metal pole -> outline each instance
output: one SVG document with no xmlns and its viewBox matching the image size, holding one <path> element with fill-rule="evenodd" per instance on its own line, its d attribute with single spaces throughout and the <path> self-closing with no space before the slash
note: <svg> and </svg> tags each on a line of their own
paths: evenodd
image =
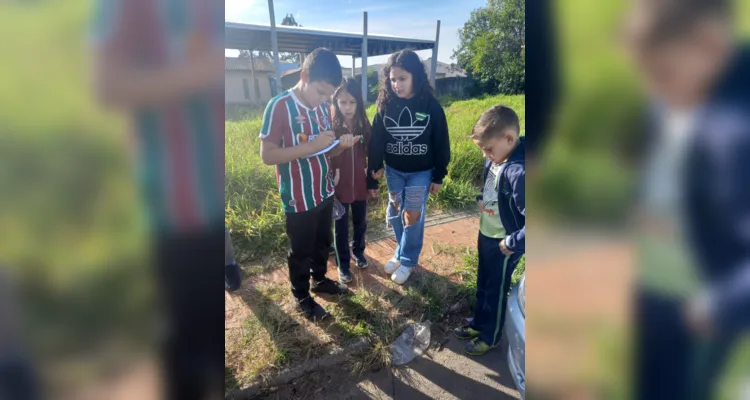
<svg viewBox="0 0 750 400">
<path fill-rule="evenodd" d="M 274 9 L 273 0 L 268 0 L 269 13 L 271 26 L 270 32 L 274 66 L 274 70 L 273 79 L 275 83 L 275 88 L 278 88 L 280 80 L 279 77 L 280 65 L 279 56 L 277 35 Z M 274 91 L 273 95 L 276 96 L 276 91 Z"/>
<path fill-rule="evenodd" d="M 367 13 L 366 10 L 363 14 L 363 31 L 362 54 L 361 79 L 362 93 L 365 104 L 367 101 L 368 90 L 367 68 L 368 46 L 367 36 L 368 26 L 368 22 Z"/>
<path fill-rule="evenodd" d="M 352 64 L 351 77 L 354 78 L 355 76 L 355 57 L 356 56 L 352 55 Z"/>
<path fill-rule="evenodd" d="M 442 21 L 438 20 L 436 30 L 436 36 L 432 54 L 431 66 L 430 83 L 435 90 L 437 89 L 435 82 L 437 70 L 439 37 L 440 31 L 440 25 Z"/>
<path fill-rule="evenodd" d="M 253 52 L 251 49 L 250 54 L 250 61 L 251 73 L 251 77 L 253 81 L 253 92 L 254 90 L 253 97 L 254 97 L 256 101 L 254 102 L 259 102 L 259 98 L 258 98 L 257 94 L 259 91 L 257 87 L 258 83 L 255 78 L 254 71 L 254 59 Z"/>
</svg>

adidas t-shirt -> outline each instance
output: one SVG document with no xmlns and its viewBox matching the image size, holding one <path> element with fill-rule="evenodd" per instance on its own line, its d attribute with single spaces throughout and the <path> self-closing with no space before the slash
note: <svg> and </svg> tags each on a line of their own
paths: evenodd
<svg viewBox="0 0 750 400">
<path fill-rule="evenodd" d="M 384 161 L 390 167 L 402 172 L 418 172 L 434 169 L 432 181 L 440 184 L 447 173 L 447 169 L 450 159 L 450 143 L 446 118 L 443 108 L 435 98 L 426 99 L 412 98 L 410 99 L 395 99 L 388 103 L 384 113 L 377 113 L 373 121 L 368 167 L 371 171 L 380 169 Z"/>
<path fill-rule="evenodd" d="M 270 100 L 264 113 L 260 136 L 262 140 L 271 142 L 283 148 L 295 146 L 314 139 L 316 135 L 331 129 L 331 125 L 328 105 L 324 104 L 312 109 L 305 106 L 297 99 L 292 90 L 286 90 Z M 285 213 L 295 213 L 311 210 L 334 194 L 334 186 L 333 175 L 329 168 L 329 161 L 326 154 L 300 159 L 275 166 L 279 190 Z"/>
</svg>

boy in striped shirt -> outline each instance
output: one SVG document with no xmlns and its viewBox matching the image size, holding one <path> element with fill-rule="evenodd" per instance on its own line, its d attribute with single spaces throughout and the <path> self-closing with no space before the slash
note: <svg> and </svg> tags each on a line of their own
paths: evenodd
<svg viewBox="0 0 750 400">
<path fill-rule="evenodd" d="M 327 103 L 342 80 L 341 66 L 335 54 L 327 49 L 320 48 L 313 51 L 305 60 L 297 85 L 271 99 L 266 108 L 260 133 L 262 161 L 268 165 L 275 165 L 282 205 L 286 214 L 286 230 L 290 243 L 288 258 L 289 273 L 292 290 L 301 311 L 311 320 L 320 321 L 330 314 L 310 297 L 310 275 L 313 279 L 312 291 L 316 293 L 340 294 L 348 292 L 347 286 L 326 277 L 327 263 L 332 243 L 332 219 L 334 184 L 332 174 L 329 168 L 329 158 L 354 145 L 356 139 L 350 135 L 341 136 L 339 145 L 328 153 L 318 154 L 334 142 L 334 134 L 331 130 L 330 108 Z"/>
</svg>

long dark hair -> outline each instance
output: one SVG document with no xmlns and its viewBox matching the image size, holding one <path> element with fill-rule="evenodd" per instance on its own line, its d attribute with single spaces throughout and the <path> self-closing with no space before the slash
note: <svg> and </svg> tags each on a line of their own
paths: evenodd
<svg viewBox="0 0 750 400">
<path fill-rule="evenodd" d="M 338 105 L 337 101 L 338 97 L 342 92 L 346 92 L 355 98 L 357 105 L 354 117 L 354 122 L 355 126 L 350 128 L 356 131 L 364 137 L 365 143 L 369 143 L 371 130 L 371 126 L 366 116 L 363 98 L 360 84 L 354 78 L 346 77 L 334 93 L 332 100 L 334 110 L 333 125 L 333 131 L 340 137 L 344 122 L 344 117 Z"/>
<path fill-rule="evenodd" d="M 393 67 L 398 67 L 408 72 L 412 75 L 413 94 L 415 98 L 427 99 L 434 98 L 434 91 L 429 82 L 427 74 L 424 66 L 418 55 L 412 49 L 406 49 L 393 54 L 389 57 L 381 76 L 381 81 L 377 101 L 377 110 L 379 113 L 384 112 L 387 104 L 397 96 L 393 91 L 390 81 L 390 72 Z"/>
</svg>

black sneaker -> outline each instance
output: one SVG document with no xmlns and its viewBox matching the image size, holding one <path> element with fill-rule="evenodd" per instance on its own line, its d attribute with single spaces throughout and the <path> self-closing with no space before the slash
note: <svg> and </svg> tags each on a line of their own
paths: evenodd
<svg viewBox="0 0 750 400">
<path fill-rule="evenodd" d="M 343 294 L 348 292 L 348 287 L 340 283 L 332 280 L 328 278 L 324 278 L 321 282 L 314 282 L 312 286 L 312 292 L 317 293 L 322 293 L 335 295 L 338 294 Z"/>
<path fill-rule="evenodd" d="M 331 315 L 325 309 L 313 300 L 313 298 L 308 296 L 305 299 L 299 300 L 297 305 L 299 309 L 305 316 L 309 320 L 313 322 L 317 322 L 321 321 Z"/>
<path fill-rule="evenodd" d="M 361 269 L 367 268 L 369 264 L 368 263 L 367 258 L 363 256 L 364 257 L 359 257 L 355 256 L 354 258 L 356 262 L 357 267 Z"/>
<path fill-rule="evenodd" d="M 340 268 L 338 271 L 339 281 L 342 283 L 348 283 L 352 281 L 352 277 L 350 271 L 343 272 Z"/>
<path fill-rule="evenodd" d="M 230 292 L 238 289 L 241 285 L 241 278 L 240 269 L 237 264 L 231 264 L 225 266 L 225 289 Z"/>
</svg>

